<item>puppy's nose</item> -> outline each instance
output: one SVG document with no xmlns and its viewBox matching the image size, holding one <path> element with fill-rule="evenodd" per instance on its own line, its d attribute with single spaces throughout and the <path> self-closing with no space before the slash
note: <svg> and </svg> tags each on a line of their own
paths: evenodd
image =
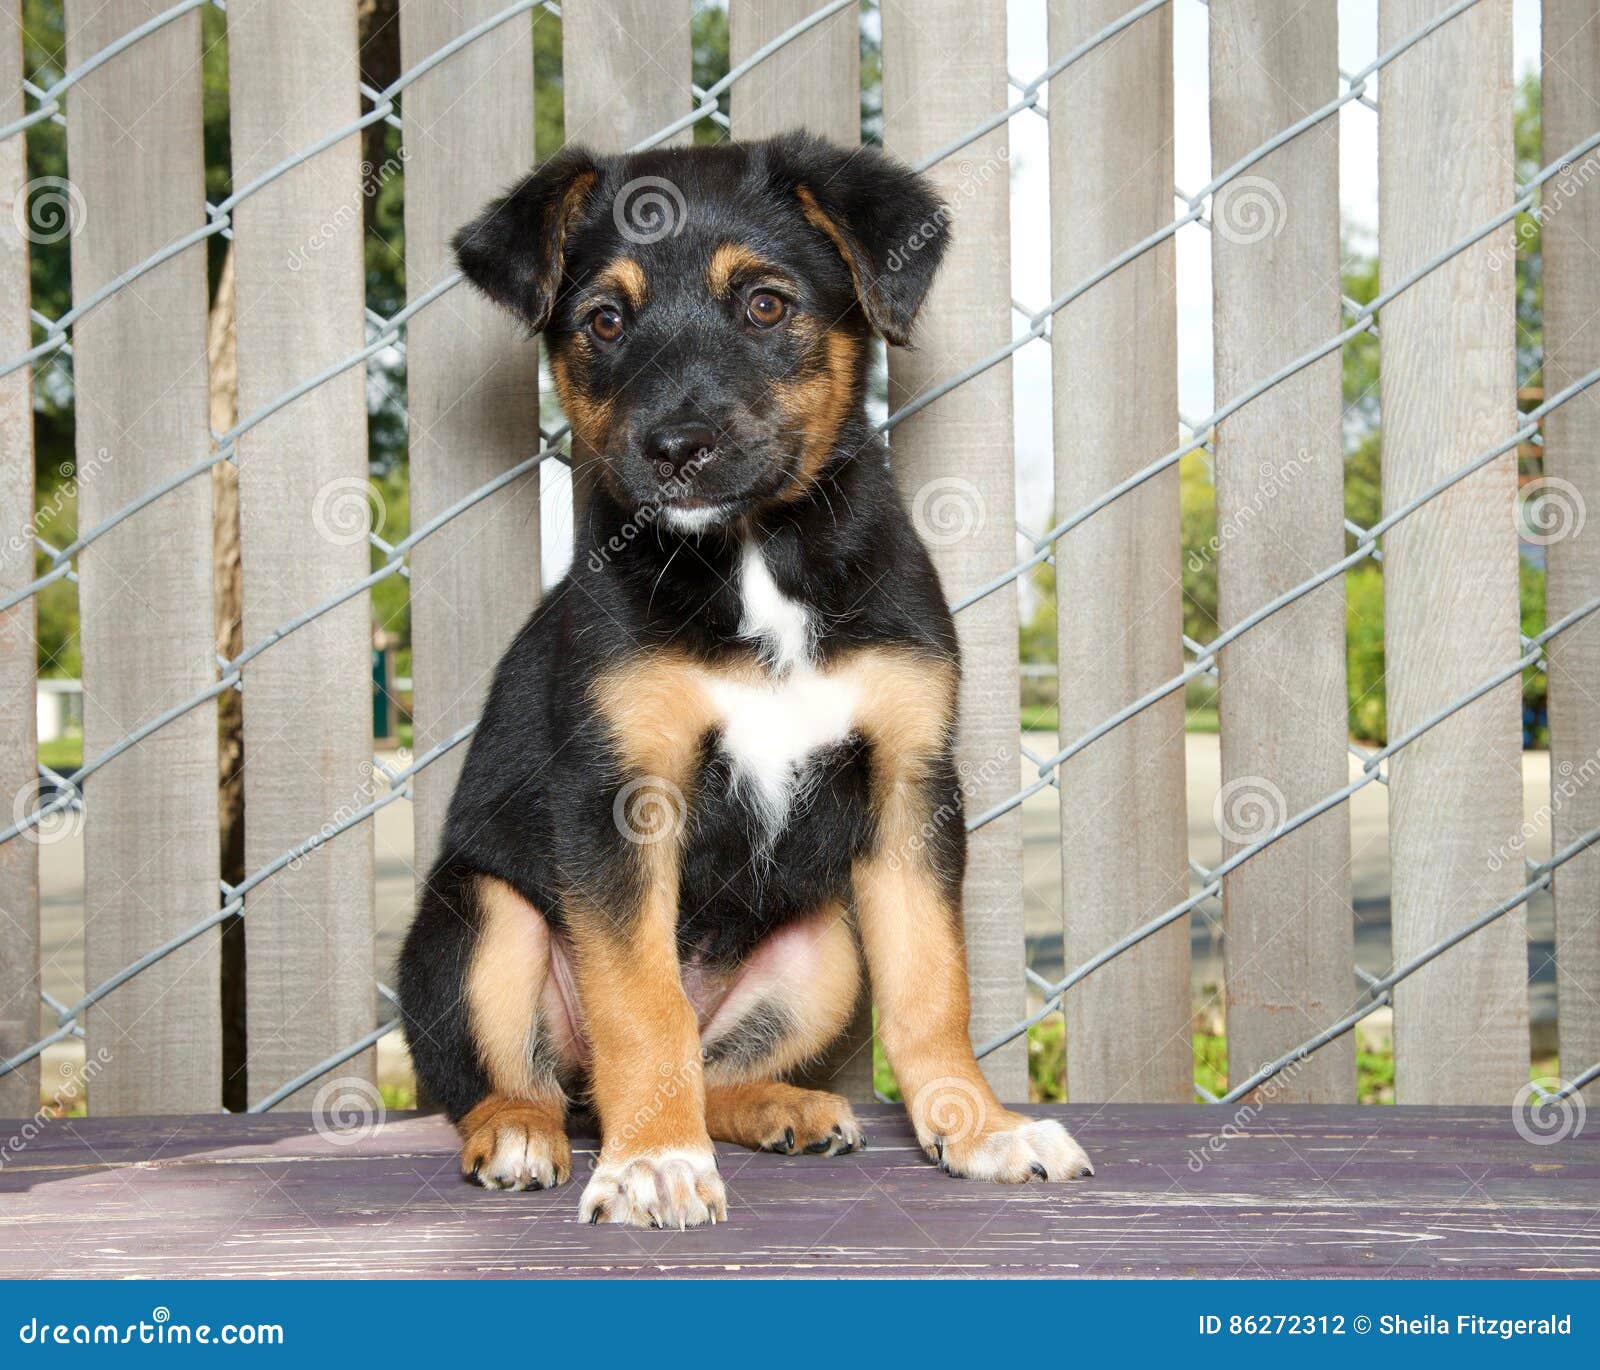
<svg viewBox="0 0 1600 1370">
<path fill-rule="evenodd" d="M 659 477 L 665 478 L 678 474 L 699 456 L 703 460 L 716 446 L 716 434 L 712 428 L 701 422 L 682 422 L 662 425 L 650 432 L 646 440 L 646 449 Z"/>
</svg>

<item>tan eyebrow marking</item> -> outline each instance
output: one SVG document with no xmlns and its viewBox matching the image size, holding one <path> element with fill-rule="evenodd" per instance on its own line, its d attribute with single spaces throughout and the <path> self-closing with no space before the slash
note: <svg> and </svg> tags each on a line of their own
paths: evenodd
<svg viewBox="0 0 1600 1370">
<path fill-rule="evenodd" d="M 719 245 L 713 252 L 707 271 L 707 285 L 713 297 L 725 294 L 734 278 L 742 274 L 766 274 L 786 277 L 786 273 L 779 272 L 774 265 L 743 244 L 730 242 Z"/>
<path fill-rule="evenodd" d="M 641 265 L 632 257 L 619 257 L 610 262 L 595 278 L 595 285 L 603 289 L 609 288 L 618 292 L 635 312 L 642 307 L 649 294 L 647 277 Z"/>
</svg>

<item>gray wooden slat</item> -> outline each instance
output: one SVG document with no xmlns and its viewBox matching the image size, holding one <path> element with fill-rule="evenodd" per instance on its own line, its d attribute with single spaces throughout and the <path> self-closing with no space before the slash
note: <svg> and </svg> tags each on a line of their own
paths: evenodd
<svg viewBox="0 0 1600 1370">
<path fill-rule="evenodd" d="M 604 153 L 624 150 L 691 111 L 691 0 L 570 0 L 562 6 L 565 135 L 568 144 L 582 144 Z M 676 134 L 670 143 L 685 144 L 692 140 L 692 129 Z"/>
<path fill-rule="evenodd" d="M 72 240 L 72 288 L 78 301 L 204 222 L 199 13 L 191 11 L 84 76 L 67 102 L 68 171 L 84 205 L 83 228 Z M 73 343 L 80 528 L 91 527 L 171 475 L 208 456 L 206 337 L 206 248 L 197 244 L 119 290 L 75 325 Z M 87 982 L 95 985 L 218 906 L 216 711 L 204 706 L 167 725 L 94 774 L 85 830 L 85 961 Z M 97 540 L 78 558 L 86 756 L 95 757 L 141 725 L 214 681 L 209 482 L 188 481 Z M 89 1052 L 110 1057 L 89 1088 L 89 1105 L 97 1114 L 212 1110 L 221 1102 L 217 934 L 207 933 L 137 976 L 88 1011 Z M 68 0 L 65 10 L 68 65 L 75 66 L 166 7 L 162 0 Z"/>
<path fill-rule="evenodd" d="M 1544 266 L 1544 386 L 1551 394 L 1600 365 L 1600 184 L 1592 151 L 1578 167 L 1546 184 L 1542 242 Z M 1556 536 L 1547 549 L 1547 619 L 1553 623 L 1600 595 L 1600 394 L 1593 388 L 1551 413 L 1544 426 L 1546 493 L 1555 520 L 1541 537 Z M 1552 776 L 1552 843 L 1557 851 L 1600 824 L 1600 616 L 1592 615 L 1551 641 L 1548 657 Z M 1600 848 L 1593 847 L 1557 871 L 1554 880 L 1559 1047 L 1562 1071 L 1570 1079 L 1600 1059 Z M 1543 135 L 1546 159 L 1600 130 L 1600 28 L 1589 0 L 1544 0 Z M 1590 1101 L 1600 1101 L 1599 1081 L 1586 1089 Z"/>
<path fill-rule="evenodd" d="M 744 140 L 766 137 L 800 126 L 847 147 L 859 142 L 859 18 L 853 9 L 832 16 L 740 77 L 730 92 L 731 137 Z M 871 1004 L 864 995 L 850 1028 L 808 1076 L 808 1081 L 826 1086 L 860 1101 L 873 1098 Z M 731 0 L 729 11 L 729 60 L 734 67 L 815 9 L 812 0 Z"/>
<path fill-rule="evenodd" d="M 841 145 L 854 146 L 860 137 L 860 15 L 852 6 L 828 17 L 763 60 L 735 83 L 728 96 L 732 137 L 747 140 L 767 137 L 801 127 Z M 729 0 L 729 65 L 740 65 L 758 49 L 816 11 L 817 0 Z"/>
<path fill-rule="evenodd" d="M 928 545 L 948 598 L 955 599 L 1008 568 L 1017 559 L 1010 362 L 990 368 L 893 429 L 891 462 L 918 531 Z M 895 350 L 890 359 L 891 412 L 1010 339 L 1009 143 L 1002 127 L 938 163 L 928 173 L 951 211 L 951 247 L 919 321 L 916 350 Z M 926 156 L 1007 104 L 1004 7 L 927 7 L 894 0 L 883 6 L 885 148 L 911 163 Z M 983 599 L 957 616 L 963 658 L 959 753 L 967 812 L 980 813 L 1013 793 L 1019 768 L 1018 610 L 1015 592 L 1007 590 Z M 1018 808 L 971 834 L 964 897 L 973 1038 L 980 1043 L 1015 1024 L 1025 1011 L 1022 897 L 1022 813 Z M 1027 1100 L 1027 1042 L 1021 1039 L 984 1059 L 984 1071 L 1002 1099 Z"/>
<path fill-rule="evenodd" d="M 1216 395 L 1220 407 L 1340 328 L 1341 274 L 1337 118 L 1297 137 L 1224 188 L 1214 199 L 1212 242 Z M 1354 1000 L 1349 815 L 1342 805 L 1283 838 L 1223 878 L 1224 947 L 1230 1077 L 1241 1080 L 1348 1012 Z M 1222 788 L 1214 813 L 1227 857 L 1346 783 L 1348 775 L 1344 590 L 1340 577 L 1275 615 L 1223 650 L 1220 662 Z M 1216 559 L 1221 629 L 1225 630 L 1344 554 L 1340 356 L 1335 352 L 1275 387 L 1221 424 L 1214 447 L 1218 542 L 1198 554 Z M 1337 0 L 1315 0 L 1288 14 L 1245 0 L 1213 0 L 1210 11 L 1212 165 L 1224 168 L 1333 97 L 1338 87 Z M 1278 1102 L 1353 1102 L 1355 1083 L 1354 1039 L 1347 1035 L 1271 1085 Z"/>
<path fill-rule="evenodd" d="M 1380 260 L 1383 282 L 1394 282 L 1512 202 L 1511 7 L 1479 4 L 1454 18 L 1384 70 L 1379 123 Z M 1391 737 L 1419 723 L 1519 657 L 1514 456 L 1506 455 L 1399 523 L 1384 540 L 1387 717 Z M 1522 872 L 1496 857 L 1522 823 L 1520 702 L 1515 678 L 1413 742 L 1393 759 L 1389 786 L 1394 957 L 1401 962 L 1521 888 Z M 1456 257 L 1382 310 L 1383 506 L 1392 509 L 1511 434 L 1514 386 L 1513 272 L 1495 269 L 1496 243 L 1487 239 Z M 1440 957 L 1395 990 L 1396 1092 L 1402 1102 L 1508 1104 L 1528 1075 L 1527 936 L 1520 908 Z M 1380 48 L 1391 46 L 1445 9 L 1445 0 L 1388 0 L 1380 14 Z"/>
<path fill-rule="evenodd" d="M 364 339 L 360 142 L 352 135 L 318 154 L 242 202 L 234 215 L 239 413 L 247 418 L 283 392 L 362 346 Z M 246 869 L 254 870 L 368 803 L 387 789 L 373 773 L 369 602 L 364 592 L 280 641 L 244 668 Z M 366 534 L 374 518 L 367 482 L 364 373 L 358 365 L 310 391 L 240 438 L 238 452 L 245 642 L 250 643 L 362 577 L 371 565 Z M 254 1101 L 373 1027 L 373 834 L 364 823 L 338 835 L 252 891 L 246 901 L 249 1096 Z M 355 9 L 349 5 L 300 8 L 291 20 L 270 0 L 235 0 L 228 11 L 233 179 L 240 186 L 358 115 Z M 370 1073 L 370 1052 L 343 1066 L 345 1076 Z M 317 1090 L 310 1086 L 296 1097 L 307 1106 Z"/>
<path fill-rule="evenodd" d="M 498 658 L 537 602 L 540 590 L 539 470 L 535 469 L 454 519 L 417 545 L 410 558 L 414 750 L 421 755 L 479 715 Z M 477 207 L 527 171 L 534 159 L 533 24 L 555 22 L 540 11 L 507 22 L 422 76 L 403 96 L 407 294 L 414 300 L 454 271 L 449 237 Z M 417 527 L 539 449 L 538 348 L 509 315 L 464 286 L 415 316 L 407 327 L 407 394 L 412 525 Z M 403 63 L 408 68 L 503 8 L 501 0 L 471 0 L 448 7 L 408 0 L 400 8 Z M 415 865 L 419 881 L 429 869 L 466 748 L 462 745 L 418 774 L 414 783 Z"/>
<path fill-rule="evenodd" d="M 575 1224 L 579 1183 L 532 1195 L 485 1192 L 458 1182 L 457 1139 L 443 1118 L 396 1114 L 343 1136 L 316 1131 L 306 1114 L 187 1119 L 178 1125 L 91 1118 L 51 1124 L 0 1172 L 0 1275 L 108 1277 L 192 1275 L 197 1259 L 212 1277 L 441 1276 L 468 1279 L 526 1277 L 771 1278 L 1047 1276 L 1327 1277 L 1582 1277 L 1600 1264 L 1600 1236 L 1586 1220 L 1600 1207 L 1600 1136 L 1592 1128 L 1543 1147 L 1519 1137 L 1511 1110 L 1270 1106 L 1244 1119 L 1191 1106 L 1036 1106 L 1067 1124 L 1096 1160 L 1095 1178 L 1071 1184 L 1000 1186 L 945 1177 L 915 1148 L 902 1110 L 868 1105 L 859 1110 L 871 1149 L 842 1157 L 759 1155 L 719 1146 L 730 1198 L 728 1222 L 683 1234 Z M 586 1174 L 597 1146 L 591 1131 L 574 1135 L 575 1174 Z"/>
<path fill-rule="evenodd" d="M 1065 70 L 1050 83 L 1052 290 L 1066 291 L 1172 218 L 1173 154 L 1172 32 L 1170 7 L 1161 7 Z M 1187 896 L 1183 697 L 1176 692 L 1068 760 L 1060 770 L 1064 937 L 1068 965 L 1082 961 Z M 1056 503 L 1058 518 L 1074 512 L 1173 446 L 1177 433 L 1174 249 L 1168 238 L 1062 309 L 1052 326 Z M 1061 738 L 1068 743 L 1183 669 L 1178 477 L 1172 469 L 1129 493 L 1061 539 L 1056 548 Z M 1074 1100 L 1186 1100 L 1192 1097 L 1189 927 L 1180 919 L 1083 981 L 1067 994 L 1067 1085 Z M 1126 0 L 1050 1 L 1049 49 L 1056 58 L 1123 15 Z"/>
<path fill-rule="evenodd" d="M 38 1000 L 39 976 L 38 843 L 26 834 L 0 846 L 0 1060 L 15 1054 L 35 1039 L 40 1023 Z M 13 592 L 33 578 L 34 461 L 31 404 L 32 368 L 24 368 L 0 380 L 0 564 L 0 595 Z M 0 614 L 0 794 L 38 799 L 35 688 L 36 656 L 36 601 L 31 597 Z M 0 356 L 7 360 L 29 348 L 29 244 L 15 217 L 28 183 L 24 137 L 19 134 L 0 143 Z M 8 4 L 0 25 L 0 123 L 24 114 L 22 34 L 19 4 Z M 0 1078 L 0 1115 L 31 1113 L 38 1103 L 39 1069 L 37 1062 Z"/>
</svg>

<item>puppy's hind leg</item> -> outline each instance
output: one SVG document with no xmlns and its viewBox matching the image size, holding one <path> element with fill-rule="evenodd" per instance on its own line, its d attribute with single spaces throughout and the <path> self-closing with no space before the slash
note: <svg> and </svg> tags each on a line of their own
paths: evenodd
<svg viewBox="0 0 1600 1370">
<path fill-rule="evenodd" d="M 555 1072 L 556 1049 L 541 1027 L 539 1007 L 552 956 L 549 927 L 536 908 L 504 882 L 485 876 L 437 870 L 429 881 L 402 957 L 402 993 L 408 1037 L 420 1082 L 444 1104 L 462 1139 L 461 1166 L 464 1179 L 488 1189 L 520 1190 L 552 1187 L 570 1177 L 571 1151 L 565 1130 L 566 1101 Z"/>
<path fill-rule="evenodd" d="M 841 1154 L 865 1147 L 864 1137 L 847 1100 L 834 1093 L 797 1087 L 775 1078 L 820 1055 L 848 1024 L 859 992 L 860 978 L 858 950 L 842 906 L 833 904 L 777 934 L 760 947 L 726 1001 L 707 1026 L 701 1041 L 705 1060 L 707 1129 L 714 1139 L 782 1154 Z"/>
</svg>

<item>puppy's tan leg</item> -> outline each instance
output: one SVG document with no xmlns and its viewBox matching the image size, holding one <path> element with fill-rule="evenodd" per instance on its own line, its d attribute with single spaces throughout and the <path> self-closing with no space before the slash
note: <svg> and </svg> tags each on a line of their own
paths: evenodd
<svg viewBox="0 0 1600 1370">
<path fill-rule="evenodd" d="M 474 1046 L 491 1085 L 491 1093 L 464 1116 L 457 1125 L 462 1139 L 461 1166 L 464 1177 L 486 1188 L 515 1190 L 550 1188 L 570 1177 L 571 1153 L 565 1130 L 565 1099 L 538 1034 L 538 1003 L 548 974 L 551 950 L 548 925 L 536 909 L 505 883 L 490 877 L 479 877 L 475 892 L 479 922 L 476 946 L 466 980 L 467 1015 Z"/>
<path fill-rule="evenodd" d="M 675 898 L 670 904 L 657 892 L 622 930 L 594 911 L 573 919 L 576 977 L 586 1032 L 592 1046 L 591 1091 L 602 1129 L 601 1155 L 580 1201 L 580 1221 L 683 1228 L 726 1219 L 726 1199 L 705 1122 L 705 1096 L 697 1018 L 681 986 L 675 938 Z"/>
<path fill-rule="evenodd" d="M 865 659 L 859 668 L 873 680 L 868 696 L 882 708 L 862 724 L 873 750 L 876 843 L 854 872 L 858 917 L 879 1016 L 878 1030 L 923 1150 L 951 1174 L 1007 1182 L 1070 1179 L 1093 1173 L 1086 1155 L 1056 1121 L 1027 1119 L 1001 1105 L 977 1065 L 968 1034 L 970 1007 L 959 899 L 962 816 L 953 768 L 942 762 L 952 731 L 955 673 L 884 653 Z"/>
<path fill-rule="evenodd" d="M 780 1082 L 777 1077 L 819 1056 L 849 1022 L 860 990 L 859 953 L 844 906 L 832 903 L 763 942 L 704 1031 L 703 1046 L 706 1063 L 706 1121 L 711 1137 L 756 1149 L 784 1153 L 840 1154 L 861 1148 L 865 1141 L 848 1101 L 839 1095 Z"/>
</svg>

